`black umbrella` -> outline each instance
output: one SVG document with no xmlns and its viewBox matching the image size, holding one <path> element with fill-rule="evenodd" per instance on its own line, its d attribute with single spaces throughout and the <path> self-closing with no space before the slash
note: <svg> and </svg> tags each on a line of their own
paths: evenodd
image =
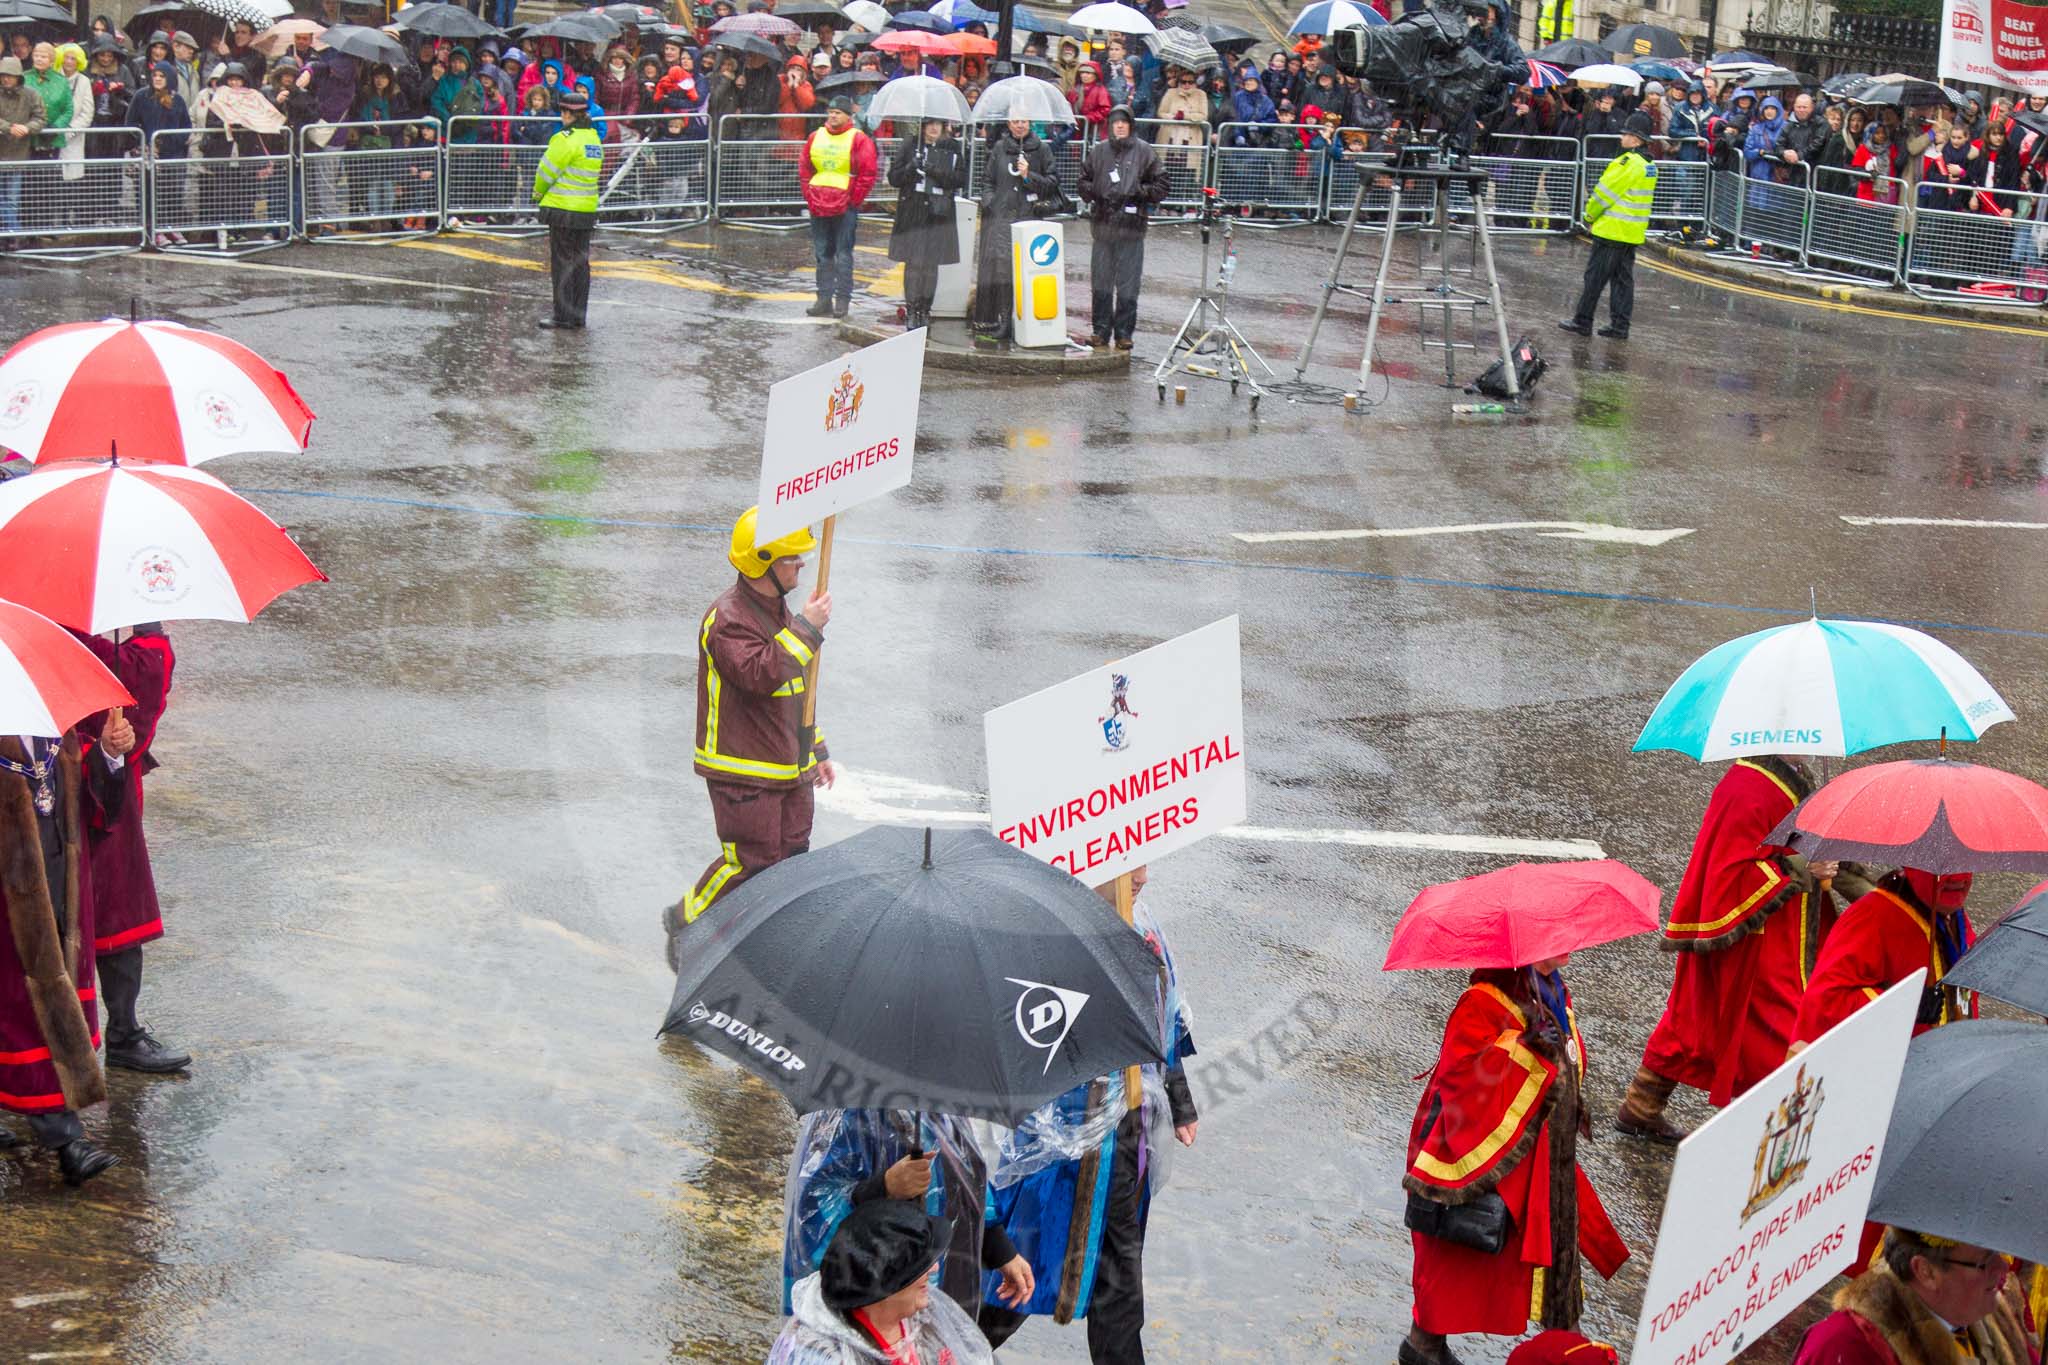
<svg viewBox="0 0 2048 1365">
<path fill-rule="evenodd" d="M 2048 1030 L 2036 1022 L 1962 1020 L 1933 1030 L 1911 1041 L 1879 1168 L 1868 1219 L 2041 1262 L 2048 1261 L 2048 1151 L 2040 1136 L 2048 1129 L 2048 1091 L 2040 1082 L 2048 1072 Z"/>
<path fill-rule="evenodd" d="M 884 85 L 889 78 L 876 71 L 853 70 L 837 72 L 816 83 L 815 88 L 819 93 L 827 95 L 843 92 L 856 96 L 864 88 Z"/>
<path fill-rule="evenodd" d="M 615 3 L 592 8 L 589 12 L 600 14 L 622 25 L 630 25 L 640 30 L 667 23 L 666 15 L 661 11 L 646 5 L 631 3 Z"/>
<path fill-rule="evenodd" d="M 850 27 L 852 23 L 837 6 L 821 0 L 780 0 L 774 12 L 776 16 L 787 19 L 806 29 L 816 29 L 827 26 L 836 29 Z"/>
<path fill-rule="evenodd" d="M 364 61 L 389 64 L 395 68 L 410 66 L 411 61 L 403 47 L 389 35 L 373 28 L 345 24 L 328 27 L 316 40 L 316 47 L 325 47 Z"/>
<path fill-rule="evenodd" d="M 826 1108 L 897 1108 L 983 1117 L 1010 1125 L 1072 1087 L 1132 1064 L 1161 1060 L 1161 964 L 1139 935 L 1075 878 L 979 829 L 943 832 L 878 826 L 839 843 L 774 864 L 719 900 L 681 940 L 685 960 L 662 1031 L 693 1038 L 775 1084 L 800 1114 Z"/>
<path fill-rule="evenodd" d="M 1953 105 L 1944 88 L 1932 82 L 1898 74 L 1878 76 L 1854 96 L 1852 102 L 1872 106 L 1898 106 L 1903 108 L 1936 105 Z"/>
<path fill-rule="evenodd" d="M 393 26 L 404 31 L 454 39 L 472 39 L 503 36 L 503 30 L 489 24 L 459 5 L 448 3 L 414 3 L 401 11 Z"/>
<path fill-rule="evenodd" d="M 2011 114 L 2012 122 L 2018 127 L 2039 137 L 2048 138 L 2048 112 L 2038 113 L 2024 107 Z M 2035 148 L 2036 158 L 2048 152 L 2048 146 Z"/>
<path fill-rule="evenodd" d="M 1200 25 L 1199 33 L 1213 47 L 1220 52 L 1236 55 L 1257 44 L 1261 39 L 1256 35 L 1234 25 L 1213 22 Z"/>
<path fill-rule="evenodd" d="M 1530 53 L 1533 58 L 1569 70 L 1584 66 L 1609 63 L 1614 55 L 1596 43 L 1578 38 L 1567 38 L 1549 44 Z"/>
<path fill-rule="evenodd" d="M 1821 89 L 1825 94 L 1848 98 L 1874 79 L 1869 73 L 1837 73 L 1822 83 Z"/>
<path fill-rule="evenodd" d="M 601 14 L 588 11 L 564 13 L 524 29 L 521 41 L 544 37 L 551 37 L 570 42 L 604 44 L 619 36 L 622 29 L 617 22 Z"/>
<path fill-rule="evenodd" d="M 782 61 L 785 54 L 772 43 L 755 35 L 742 33 L 715 34 L 707 47 L 727 49 L 743 56 L 762 57 L 772 61 Z"/>
<path fill-rule="evenodd" d="M 1780 89 L 1803 89 L 1804 81 L 1798 74 L 1782 68 L 1776 68 L 1757 72 L 1740 80 L 1740 84 L 1758 92 Z"/>
<path fill-rule="evenodd" d="M 1649 23 L 1631 23 L 1616 29 L 1602 42 L 1607 51 L 1629 59 L 1689 57 L 1691 51 L 1689 43 L 1681 35 L 1663 26 Z"/>
<path fill-rule="evenodd" d="M 0 0 L 0 20 L 12 20 L 49 23 L 75 27 L 75 17 L 69 9 L 50 0 Z"/>
<path fill-rule="evenodd" d="M 1943 985 L 1970 991 L 2012 1004 L 2037 1015 L 2048 1015 L 2048 883 L 2034 889 L 1967 952 L 1944 979 Z"/>
<path fill-rule="evenodd" d="M 909 10 L 892 15 L 886 27 L 897 30 L 917 30 L 940 35 L 952 34 L 956 29 L 950 22 L 924 10 Z"/>
</svg>

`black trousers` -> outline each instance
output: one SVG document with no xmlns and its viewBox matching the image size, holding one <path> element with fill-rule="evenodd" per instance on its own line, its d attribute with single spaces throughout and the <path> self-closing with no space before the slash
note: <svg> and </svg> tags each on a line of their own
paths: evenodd
<svg viewBox="0 0 2048 1365">
<path fill-rule="evenodd" d="M 554 319 L 558 324 L 577 327 L 585 326 L 590 283 L 589 249 L 597 215 L 568 213 L 561 210 L 546 210 L 545 216 L 548 223 Z"/>
<path fill-rule="evenodd" d="M 1135 332 L 1139 291 L 1143 272 L 1145 242 L 1143 235 L 1128 237 L 1106 235 L 1098 226 L 1091 248 L 1092 331 L 1096 336 L 1130 340 Z"/>
<path fill-rule="evenodd" d="M 939 265 L 914 262 L 905 262 L 904 267 L 904 289 L 907 309 L 912 312 L 928 311 L 932 305 L 936 293 Z"/>
<path fill-rule="evenodd" d="M 138 944 L 97 958 L 101 1001 L 106 1011 L 105 1040 L 112 1047 L 132 1042 L 142 1031 L 136 1014 L 143 973 L 142 946 Z"/>
<path fill-rule="evenodd" d="M 1610 324 L 1618 331 L 1626 332 L 1630 329 L 1633 305 L 1633 268 L 1636 246 L 1598 239 L 1585 270 L 1583 287 L 1573 318 L 1584 327 L 1592 324 L 1602 288 L 1608 288 Z"/>
<path fill-rule="evenodd" d="M 1130 1113 L 1120 1122 L 1117 1132 L 1096 1274 L 1086 1317 L 1090 1359 L 1093 1365 L 1144 1365 L 1141 1335 L 1145 1320 L 1142 1266 L 1144 1227 L 1140 1219 L 1139 1143 L 1143 1125 L 1142 1113 Z M 983 1303 L 978 1323 L 992 1347 L 1000 1347 L 1029 1320 L 1027 1316 L 1002 1307 Z"/>
</svg>

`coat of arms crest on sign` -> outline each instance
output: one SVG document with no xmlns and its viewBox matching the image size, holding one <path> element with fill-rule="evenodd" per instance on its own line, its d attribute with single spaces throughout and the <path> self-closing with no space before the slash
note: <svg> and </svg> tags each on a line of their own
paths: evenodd
<svg viewBox="0 0 2048 1365">
<path fill-rule="evenodd" d="M 1809 1080 L 1805 1066 L 1801 1066 L 1791 1089 L 1771 1112 L 1758 1146 L 1749 1198 L 1741 1214 L 1744 1223 L 1800 1182 L 1808 1167 L 1816 1119 L 1824 1102 L 1824 1086 L 1818 1078 Z"/>
<path fill-rule="evenodd" d="M 825 430 L 829 432 L 843 429 L 857 422 L 865 388 L 854 370 L 850 367 L 843 371 L 828 398 L 828 410 L 825 420 Z"/>
</svg>

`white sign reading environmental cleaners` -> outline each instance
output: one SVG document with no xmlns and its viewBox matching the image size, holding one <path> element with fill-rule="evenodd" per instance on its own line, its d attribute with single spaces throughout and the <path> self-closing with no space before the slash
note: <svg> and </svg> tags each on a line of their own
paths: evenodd
<svg viewBox="0 0 2048 1365">
<path fill-rule="evenodd" d="M 758 499 L 756 543 L 765 543 L 910 482 L 927 333 L 921 328 L 884 341 L 774 384 L 770 390 Z"/>
<path fill-rule="evenodd" d="M 1855 1257 L 1926 975 L 1923 969 L 1842 1022 L 1691 1135 L 1677 1150 L 1630 1365 L 1723 1365 L 1825 1285 Z"/>
<path fill-rule="evenodd" d="M 1247 811 L 1238 617 L 1233 616 L 985 713 L 991 828 L 997 836 L 1097 887 L 1167 852 L 1243 821 Z"/>
<path fill-rule="evenodd" d="M 2012 0 L 1943 0 L 1937 69 L 1940 77 L 1997 86 L 2028 94 L 2048 93 L 2048 8 Z"/>
</svg>

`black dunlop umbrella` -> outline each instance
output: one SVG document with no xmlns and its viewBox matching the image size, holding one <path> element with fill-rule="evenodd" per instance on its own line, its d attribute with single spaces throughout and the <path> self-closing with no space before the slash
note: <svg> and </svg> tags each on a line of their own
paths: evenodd
<svg viewBox="0 0 2048 1365">
<path fill-rule="evenodd" d="M 1616 28 L 1601 44 L 1610 52 L 1619 55 L 1623 60 L 1658 59 L 1689 57 L 1691 50 L 1687 40 L 1671 29 L 1653 23 L 1633 23 Z"/>
<path fill-rule="evenodd" d="M 2033 1014 L 2048 1016 L 2048 884 L 2036 888 L 1988 932 L 1957 963 L 1941 984 L 2014 1004 Z"/>
<path fill-rule="evenodd" d="M 662 1031 L 690 1038 L 744 1065 L 777 1087 L 799 1113 L 830 1108 L 897 1108 L 982 1117 L 1013 1125 L 1042 1104 L 1083 1082 L 1133 1064 L 1161 1060 L 1161 962 L 1101 898 L 1071 876 L 979 829 L 945 832 L 878 826 L 839 843 L 769 867 L 720 899 L 682 937 L 683 966 Z"/>
<path fill-rule="evenodd" d="M 1877 1174 L 1869 1219 L 2037 1261 L 2048 1261 L 2048 1222 L 2040 1214 L 2048 1204 L 2048 1150 L 2040 1137 L 2048 1128 L 2048 1092 L 2040 1082 L 2048 1072 L 2048 1028 L 2031 1022 L 1963 1020 L 1932 1030 L 1911 1042 Z"/>
</svg>

